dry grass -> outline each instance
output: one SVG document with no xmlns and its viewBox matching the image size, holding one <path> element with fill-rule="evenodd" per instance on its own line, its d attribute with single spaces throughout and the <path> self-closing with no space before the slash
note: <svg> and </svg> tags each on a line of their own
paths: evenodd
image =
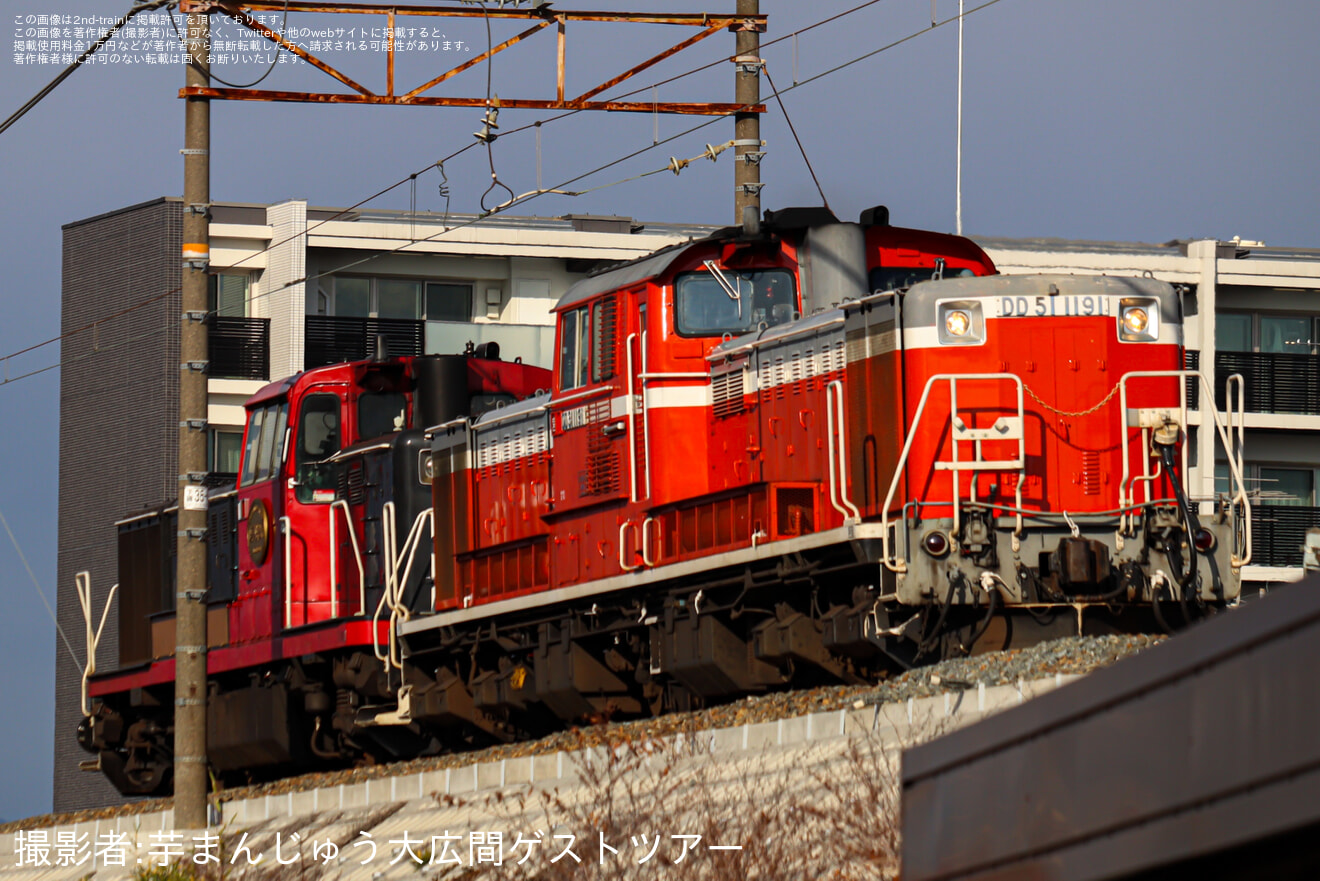
<svg viewBox="0 0 1320 881">
<path fill-rule="evenodd" d="M 495 881 L 625 881 L 629 879 L 682 879 L 686 881 L 812 881 L 825 878 L 848 881 L 897 878 L 899 862 L 899 744 L 884 742 L 873 732 L 796 748 L 713 755 L 711 732 L 686 731 L 674 738 L 581 749 L 571 754 L 577 781 L 549 789 L 531 785 L 459 797 L 436 795 L 438 808 L 462 810 L 474 818 L 455 849 L 466 865 L 439 865 L 430 838 L 414 849 L 417 859 L 390 866 L 393 856 L 383 835 L 376 835 L 381 848 L 371 866 L 372 876 L 382 872 L 392 881 L 466 881 L 480 878 Z M 241 836 L 230 829 L 221 833 L 220 862 L 199 866 L 185 859 L 168 866 L 143 867 L 133 881 L 298 881 L 335 878 L 359 872 L 356 854 L 351 863 L 314 861 L 304 839 L 301 859 L 287 866 L 275 863 L 269 826 L 263 839 L 265 858 L 257 865 L 230 862 Z M 484 830 L 504 832 L 502 865 L 470 864 L 467 833 Z M 364 825 L 373 828 L 403 805 L 385 806 Z M 529 850 L 513 845 L 519 835 L 537 840 L 524 864 L 517 863 Z M 690 851 L 678 836 L 701 836 Z M 566 856 L 550 861 L 568 845 L 581 862 Z M 356 833 L 337 843 L 344 855 Z M 736 846 L 737 850 L 709 850 L 710 845 Z M 600 850 L 601 840 L 618 853 Z"/>
<path fill-rule="evenodd" d="M 542 837 L 524 866 L 515 864 L 525 851 L 522 847 L 500 867 L 483 866 L 482 878 L 504 879 L 611 881 L 640 878 L 681 878 L 687 881 L 834 879 L 841 881 L 895 878 L 898 872 L 898 746 L 885 746 L 876 735 L 866 735 L 793 753 L 768 750 L 754 757 L 738 756 L 738 770 L 730 776 L 730 763 L 709 753 L 709 739 L 691 733 L 674 741 L 650 741 L 576 754 L 579 785 L 562 789 L 530 789 L 484 796 L 483 812 L 496 818 L 491 829 L 535 829 Z M 554 840 L 555 834 L 574 835 L 572 849 L 582 860 L 549 861 L 569 840 Z M 427 878 L 442 881 L 464 877 L 420 867 Z M 684 842 L 677 835 L 701 835 L 695 848 L 683 854 Z M 478 805 L 443 796 L 441 804 L 452 808 Z M 738 850 L 707 850 L 708 845 L 734 845 Z M 601 839 L 619 853 L 600 851 Z M 645 860 L 658 836 L 660 846 Z"/>
</svg>

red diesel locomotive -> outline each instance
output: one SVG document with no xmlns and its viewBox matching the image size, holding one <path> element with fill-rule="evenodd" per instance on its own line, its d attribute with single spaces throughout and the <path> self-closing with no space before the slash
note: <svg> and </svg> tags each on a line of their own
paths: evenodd
<svg viewBox="0 0 1320 881">
<path fill-rule="evenodd" d="M 223 600 L 227 633 L 210 655 L 209 761 L 222 779 L 273 777 L 300 768 L 431 753 L 543 733 L 572 722 L 698 706 L 754 691 L 825 682 L 865 682 L 922 659 L 1087 630 L 1149 627 L 1236 599 L 1250 548 L 1237 435 L 1206 412 L 1202 430 L 1217 430 L 1234 477 L 1232 498 L 1200 499 L 1187 495 L 1187 382 L 1205 380 L 1182 369 L 1181 300 L 1173 287 L 1151 279 L 998 275 L 986 254 L 964 238 L 889 227 L 883 208 L 843 224 L 821 209 L 789 209 L 582 279 L 558 303 L 555 373 L 482 357 L 383 358 L 311 371 L 268 387 L 251 400 L 238 491 L 211 501 L 212 600 Z M 169 787 L 172 660 L 94 677 L 80 740 L 123 793 L 157 792 Z M 236 589 L 216 595 L 229 571 Z"/>
</svg>

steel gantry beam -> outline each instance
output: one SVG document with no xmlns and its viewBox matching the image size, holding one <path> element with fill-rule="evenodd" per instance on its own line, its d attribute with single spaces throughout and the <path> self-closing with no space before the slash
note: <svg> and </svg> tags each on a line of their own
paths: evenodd
<svg viewBox="0 0 1320 881">
<path fill-rule="evenodd" d="M 760 33 L 765 30 L 765 14 L 662 13 L 573 11 L 552 9 L 548 3 L 529 9 L 461 6 L 395 5 L 295 2 L 230 2 L 226 0 L 183 0 L 180 7 L 183 12 L 222 13 L 282 50 L 290 52 L 351 90 L 347 92 L 315 92 L 188 86 L 180 90 L 180 96 L 235 100 L 388 105 L 482 107 L 489 103 L 486 97 L 462 97 L 427 94 L 430 90 L 554 24 L 557 35 L 555 98 L 499 98 L 499 108 L 541 110 L 594 110 L 717 116 L 765 112 L 765 104 L 596 100 L 596 96 L 721 31 Z M 478 19 L 518 19 L 532 21 L 531 27 L 414 87 L 401 90 L 396 87 L 394 34 L 396 18 L 409 16 Z M 326 13 L 383 16 L 386 30 L 384 90 L 371 90 L 319 57 L 257 21 L 250 13 L 286 10 L 291 13 Z M 565 95 L 566 28 L 569 22 L 670 25 L 700 29 L 686 38 L 572 98 Z"/>
</svg>

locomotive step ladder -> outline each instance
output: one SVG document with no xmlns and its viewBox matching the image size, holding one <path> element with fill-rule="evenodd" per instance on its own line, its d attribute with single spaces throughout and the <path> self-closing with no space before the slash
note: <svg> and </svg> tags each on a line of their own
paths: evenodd
<svg viewBox="0 0 1320 881">
<path fill-rule="evenodd" d="M 906 561 L 891 548 L 890 531 L 902 518 L 890 520 L 890 507 L 905 469 L 912 446 L 922 425 L 931 393 L 937 384 L 947 383 L 949 388 L 948 432 L 951 439 L 951 458 L 934 462 L 934 470 L 951 472 L 953 483 L 953 534 L 958 534 L 961 524 L 961 473 L 984 471 L 1019 471 L 1015 488 L 1016 532 L 1022 531 L 1022 489 L 1025 473 L 1025 434 L 1024 389 L 1020 376 L 1008 373 L 982 374 L 936 374 L 927 380 L 910 427 L 907 432 L 903 448 L 881 510 L 883 564 L 891 571 L 898 573 L 906 572 Z M 1000 416 L 988 428 L 972 428 L 959 412 L 958 383 L 971 381 L 1007 382 L 1013 385 L 1016 395 L 1016 412 Z M 985 441 L 1017 441 L 1017 456 L 1011 459 L 984 459 L 982 445 Z M 959 449 L 966 443 L 973 444 L 972 458 L 963 458 Z M 975 483 L 973 479 L 971 501 L 975 502 Z"/>
</svg>

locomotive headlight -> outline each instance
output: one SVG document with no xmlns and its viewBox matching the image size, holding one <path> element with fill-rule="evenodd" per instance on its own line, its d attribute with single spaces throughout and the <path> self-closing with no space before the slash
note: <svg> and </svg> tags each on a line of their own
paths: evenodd
<svg viewBox="0 0 1320 881">
<path fill-rule="evenodd" d="M 1148 315 L 1144 309 L 1140 307 L 1129 307 L 1123 311 L 1123 326 L 1126 331 L 1132 334 L 1138 334 L 1144 332 L 1148 326 L 1149 320 Z"/>
<path fill-rule="evenodd" d="M 431 485 L 433 480 L 434 470 L 432 452 L 426 449 L 419 451 L 419 466 L 418 470 L 419 478 L 419 482 L 424 485 Z"/>
<path fill-rule="evenodd" d="M 962 337 L 966 335 L 971 328 L 971 321 L 966 312 L 960 310 L 956 310 L 948 313 L 945 320 L 945 325 L 946 329 L 951 336 L 958 337 Z"/>
<path fill-rule="evenodd" d="M 1156 341 L 1159 336 L 1159 305 L 1156 300 L 1149 298 L 1123 298 L 1120 303 L 1118 318 L 1120 340 L 1132 342 L 1147 342 Z"/>
<path fill-rule="evenodd" d="M 269 549 L 271 521 L 269 511 L 264 501 L 258 499 L 253 501 L 247 520 L 246 535 L 249 552 L 253 565 L 260 566 L 264 564 Z"/>
<path fill-rule="evenodd" d="M 985 325 L 981 302 L 976 300 L 950 300 L 937 303 L 936 328 L 940 344 L 945 345 L 979 345 L 985 341 Z"/>
</svg>

